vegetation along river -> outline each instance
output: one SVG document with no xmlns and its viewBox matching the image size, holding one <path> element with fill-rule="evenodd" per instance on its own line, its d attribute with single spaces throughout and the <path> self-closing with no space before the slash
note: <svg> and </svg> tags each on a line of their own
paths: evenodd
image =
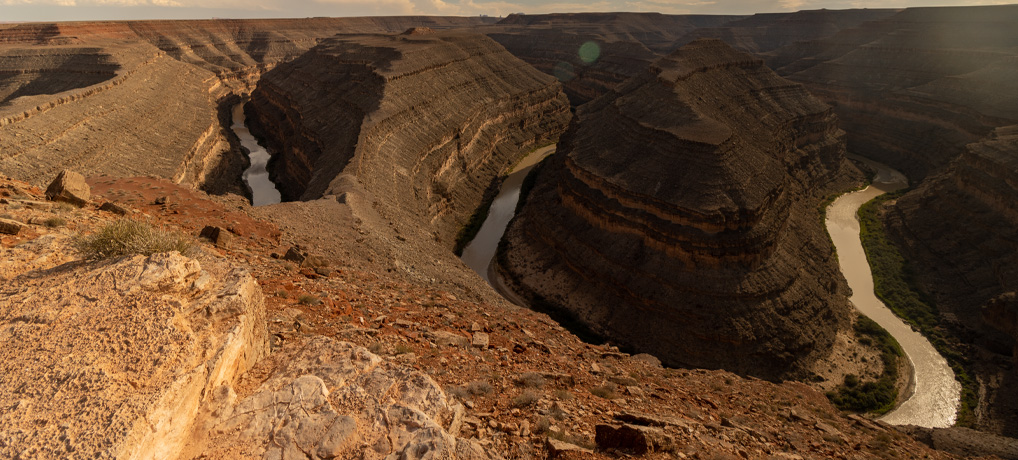
<svg viewBox="0 0 1018 460">
<path fill-rule="evenodd" d="M 883 164 L 855 157 L 877 170 L 873 183 L 863 190 L 846 194 L 840 197 L 827 209 L 826 226 L 836 248 L 841 269 L 853 292 L 850 300 L 859 311 L 882 326 L 898 341 L 914 368 L 913 383 L 914 391 L 902 404 L 881 418 L 884 422 L 901 425 L 909 424 L 927 427 L 947 427 L 954 424 L 959 403 L 961 387 L 947 361 L 935 349 L 929 341 L 896 316 L 875 296 L 873 278 L 860 239 L 860 225 L 856 214 L 861 205 L 878 196 L 907 186 L 907 179 L 899 172 Z"/>
<path fill-rule="evenodd" d="M 269 178 L 267 167 L 270 156 L 266 149 L 259 145 L 246 126 L 246 120 L 243 108 L 243 103 L 236 105 L 233 109 L 233 124 L 231 128 L 239 138 L 243 149 L 247 152 L 250 162 L 249 168 L 244 172 L 242 177 L 252 191 L 252 206 L 258 206 L 279 203 L 281 199 L 281 195 L 274 184 Z"/>
<path fill-rule="evenodd" d="M 850 300 L 859 311 L 885 328 L 901 345 L 914 370 L 912 392 L 902 404 L 881 418 L 885 422 L 893 424 L 911 424 L 928 427 L 945 427 L 953 425 L 956 417 L 961 388 L 947 362 L 934 348 L 929 341 L 892 313 L 875 295 L 872 276 L 860 239 L 860 227 L 856 214 L 860 206 L 878 196 L 907 186 L 907 179 L 899 172 L 882 164 L 858 158 L 877 170 L 873 183 L 866 189 L 842 195 L 828 208 L 826 225 L 837 250 L 840 267 L 853 291 Z M 506 178 L 491 206 L 487 217 L 477 235 L 463 251 L 462 260 L 491 284 L 489 269 L 499 241 L 514 214 L 523 179 L 536 163 L 554 151 L 554 147 L 547 147 L 531 154 Z"/>
</svg>

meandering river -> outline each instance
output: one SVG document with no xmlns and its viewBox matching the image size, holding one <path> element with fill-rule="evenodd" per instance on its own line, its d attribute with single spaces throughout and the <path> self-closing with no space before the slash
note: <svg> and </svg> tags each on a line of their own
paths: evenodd
<svg viewBox="0 0 1018 460">
<path fill-rule="evenodd" d="M 860 226 L 856 214 L 859 207 L 875 197 L 908 186 L 907 179 L 899 172 L 883 164 L 858 157 L 852 157 L 866 163 L 878 171 L 872 184 L 865 189 L 840 196 L 827 210 L 826 226 L 837 250 L 840 267 L 853 292 L 850 300 L 858 310 L 885 328 L 901 345 L 914 370 L 913 384 L 914 392 L 901 405 L 881 418 L 885 422 L 899 425 L 910 424 L 928 427 L 947 427 L 954 424 L 960 399 L 960 386 L 947 362 L 925 338 L 892 313 L 875 295 L 872 275 L 860 239 Z"/>
<path fill-rule="evenodd" d="M 282 198 L 274 183 L 269 179 L 269 174 L 267 170 L 267 164 L 270 158 L 269 153 L 261 146 L 257 142 L 246 126 L 246 120 L 243 108 L 243 103 L 236 105 L 233 109 L 233 124 L 231 128 L 239 138 L 242 146 L 247 152 L 250 162 L 250 167 L 244 172 L 242 177 L 252 190 L 252 206 L 258 206 L 279 203 Z"/>
<path fill-rule="evenodd" d="M 499 192 L 489 208 L 488 215 L 474 239 L 464 248 L 461 258 L 466 264 L 490 284 L 488 269 L 491 263 L 500 240 L 514 214 L 523 180 L 536 164 L 555 151 L 555 146 L 551 145 L 532 152 L 519 163 L 501 185 Z"/>
</svg>

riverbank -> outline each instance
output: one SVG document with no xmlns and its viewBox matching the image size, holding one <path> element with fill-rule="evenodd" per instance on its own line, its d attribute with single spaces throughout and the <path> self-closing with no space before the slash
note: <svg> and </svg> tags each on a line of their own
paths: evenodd
<svg viewBox="0 0 1018 460">
<path fill-rule="evenodd" d="M 898 341 L 913 367 L 913 380 L 915 390 L 908 399 L 882 417 L 883 421 L 893 424 L 911 424 L 929 427 L 946 427 L 954 424 L 959 400 L 960 387 L 949 364 L 936 350 L 928 340 L 897 317 L 875 296 L 873 276 L 860 239 L 860 225 L 855 213 L 863 204 L 878 196 L 906 187 L 908 182 L 902 174 L 882 164 L 868 160 L 859 159 L 877 171 L 872 184 L 863 190 L 846 194 L 836 200 L 828 209 L 826 225 L 837 250 L 840 267 L 853 292 L 850 299 L 857 309 L 885 329 Z"/>
</svg>

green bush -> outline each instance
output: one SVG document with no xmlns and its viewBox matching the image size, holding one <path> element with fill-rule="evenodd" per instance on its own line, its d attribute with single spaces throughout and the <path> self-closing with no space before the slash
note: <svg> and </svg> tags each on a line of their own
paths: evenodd
<svg viewBox="0 0 1018 460">
<path fill-rule="evenodd" d="M 860 412 L 871 412 L 882 414 L 887 412 L 894 407 L 898 394 L 895 384 L 898 378 L 898 359 L 904 355 L 900 346 L 892 336 L 878 324 L 867 317 L 860 314 L 853 329 L 860 343 L 867 341 L 871 343 L 875 343 L 880 352 L 883 363 L 883 371 L 879 380 L 862 382 L 859 377 L 853 374 L 846 375 L 843 384 L 833 391 L 827 393 L 828 397 L 836 407 L 842 410 Z"/>
<path fill-rule="evenodd" d="M 146 255 L 164 252 L 176 251 L 184 255 L 190 255 L 194 250 L 195 246 L 194 239 L 180 232 L 156 228 L 147 223 L 126 218 L 123 218 L 105 225 L 94 233 L 87 235 L 80 235 L 74 239 L 73 244 L 76 249 L 83 254 L 86 259 L 95 260 L 108 259 L 137 254 Z"/>
</svg>

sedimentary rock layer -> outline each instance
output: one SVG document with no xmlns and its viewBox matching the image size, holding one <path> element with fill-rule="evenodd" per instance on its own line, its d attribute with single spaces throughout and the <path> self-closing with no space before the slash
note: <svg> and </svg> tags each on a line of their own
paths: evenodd
<svg viewBox="0 0 1018 460">
<path fill-rule="evenodd" d="M 562 310 L 589 329 L 617 344 L 656 355 L 668 364 L 720 368 L 771 378 L 799 375 L 830 346 L 837 329 L 843 327 L 848 309 L 830 247 L 816 210 L 816 194 L 843 163 L 844 140 L 832 110 L 799 85 L 780 78 L 756 59 L 716 40 L 702 40 L 683 47 L 611 93 L 582 107 L 554 156 L 536 177 L 536 185 L 508 231 L 498 258 L 498 269 L 513 289 L 539 306 Z"/>
<path fill-rule="evenodd" d="M 237 147 L 230 145 L 230 110 L 266 70 L 294 58 L 338 32 L 396 32 L 418 24 L 436 27 L 466 26 L 486 22 L 480 18 L 404 17 L 396 18 L 327 18 L 288 20 L 145 21 L 46 23 L 21 24 L 0 29 L 0 172 L 41 185 L 61 169 L 74 169 L 86 174 L 106 174 L 122 176 L 155 175 L 206 189 L 220 189 L 222 181 L 238 181 L 244 162 Z"/>
<path fill-rule="evenodd" d="M 436 236 L 451 245 L 452 237 L 478 205 L 486 188 L 526 151 L 555 140 L 565 128 L 569 118 L 568 104 L 556 80 L 533 69 L 490 39 L 478 34 L 416 30 L 400 35 L 336 36 L 299 58 L 266 74 L 253 94 L 248 119 L 276 153 L 270 165 L 274 181 L 280 185 L 284 199 L 308 199 L 341 194 L 354 181 L 375 196 L 388 219 L 432 226 Z"/>
<path fill-rule="evenodd" d="M 1012 401 L 1018 382 L 1010 355 L 1014 347 L 1013 336 L 997 329 L 1005 322 L 987 321 L 981 309 L 994 299 L 1008 292 L 1018 291 L 1018 126 L 1001 127 L 981 142 L 970 144 L 962 155 L 950 164 L 946 171 L 925 181 L 918 187 L 897 200 L 885 217 L 889 229 L 915 268 L 922 268 L 915 274 L 925 291 L 931 295 L 945 323 L 951 325 L 963 342 L 970 344 L 969 355 L 988 392 L 985 398 L 989 412 L 979 413 L 981 427 L 1013 436 L 1018 433 L 1017 405 Z"/>
<path fill-rule="evenodd" d="M 856 27 L 865 22 L 883 19 L 899 11 L 891 9 L 866 9 L 832 10 L 823 9 L 799 11 L 792 13 L 759 13 L 747 18 L 733 21 L 719 26 L 698 28 L 680 39 L 680 44 L 703 38 L 716 38 L 724 41 L 737 49 L 755 54 L 759 54 L 799 42 L 807 42 L 831 36 L 844 29 Z"/>
<path fill-rule="evenodd" d="M 574 106 L 583 104 L 610 90 L 623 81 L 641 72 L 652 62 L 675 48 L 674 42 L 686 33 L 701 27 L 717 26 L 743 17 L 739 16 L 686 15 L 665 15 L 654 13 L 578 13 L 574 14 L 510 15 L 495 26 L 483 28 L 484 33 L 501 44 L 512 53 L 541 71 L 554 76 L 561 81 L 565 92 Z"/>
<path fill-rule="evenodd" d="M 865 23 L 856 28 L 846 29 L 827 39 L 803 42 L 774 51 L 768 62 L 779 74 L 806 85 L 811 92 L 835 107 L 847 135 L 849 151 L 889 163 L 916 180 L 945 165 L 962 153 L 966 144 L 979 140 L 994 128 L 1018 122 L 1018 37 L 1018 5 L 941 8 L 910 8 L 883 20 Z"/>
</svg>

